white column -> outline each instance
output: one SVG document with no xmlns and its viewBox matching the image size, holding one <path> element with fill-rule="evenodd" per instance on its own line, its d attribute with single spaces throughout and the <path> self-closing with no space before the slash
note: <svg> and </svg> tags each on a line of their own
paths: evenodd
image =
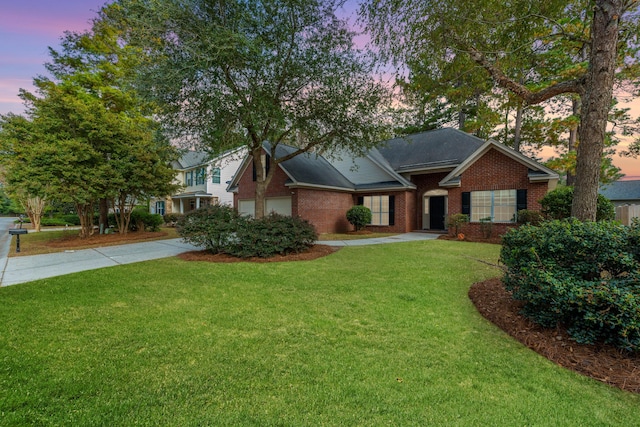
<svg viewBox="0 0 640 427">
<path fill-rule="evenodd" d="M 183 200 L 182 198 L 178 200 L 180 200 L 180 214 L 184 214 L 184 207 Z"/>
</svg>

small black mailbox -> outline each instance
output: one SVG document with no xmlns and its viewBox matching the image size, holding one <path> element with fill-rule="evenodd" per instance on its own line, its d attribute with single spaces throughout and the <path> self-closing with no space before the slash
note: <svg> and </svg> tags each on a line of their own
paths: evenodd
<svg viewBox="0 0 640 427">
<path fill-rule="evenodd" d="M 20 253 L 20 236 L 21 234 L 25 234 L 29 233 L 27 229 L 17 228 L 19 229 L 9 229 L 9 234 L 12 235 L 16 235 L 16 253 Z"/>
</svg>

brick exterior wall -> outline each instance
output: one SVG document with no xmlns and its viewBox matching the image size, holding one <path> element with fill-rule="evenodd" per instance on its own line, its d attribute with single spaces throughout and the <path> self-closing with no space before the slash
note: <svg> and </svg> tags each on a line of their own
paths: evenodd
<svg viewBox="0 0 640 427">
<path fill-rule="evenodd" d="M 297 215 L 311 222 L 315 226 L 316 230 L 319 234 L 326 233 L 344 233 L 353 229 L 352 225 L 346 220 L 346 213 L 354 204 L 354 200 L 352 194 L 345 192 L 324 191 L 313 189 L 298 188 L 293 190 L 295 193 L 292 202 L 292 214 Z"/>
<path fill-rule="evenodd" d="M 278 167 L 267 191 L 266 197 L 292 197 L 292 215 L 296 215 L 308 220 L 315 226 L 318 233 L 342 233 L 353 229 L 346 219 L 346 211 L 357 203 L 358 196 L 391 195 L 395 196 L 395 224 L 391 226 L 367 226 L 370 231 L 403 233 L 423 228 L 423 195 L 430 190 L 442 189 L 438 184 L 448 172 L 412 176 L 411 180 L 418 188 L 414 191 L 407 191 L 364 193 L 353 194 L 346 192 L 304 188 L 291 188 L 284 186 L 289 177 Z M 528 168 L 495 149 L 491 149 L 483 156 L 471 165 L 461 176 L 461 187 L 448 188 L 448 215 L 461 213 L 462 192 L 510 189 L 527 189 L 527 209 L 538 211 L 541 207 L 538 201 L 548 192 L 548 183 L 530 183 L 528 177 Z M 255 199 L 255 183 L 252 177 L 252 167 L 250 163 L 238 183 L 238 191 L 234 196 L 234 207 L 238 209 L 238 200 Z M 469 236 L 482 237 L 482 232 L 479 222 L 464 225 L 462 231 Z M 493 223 L 492 232 L 494 236 L 503 234 L 515 224 Z"/>
<path fill-rule="evenodd" d="M 527 189 L 527 210 L 540 210 L 541 206 L 538 201 L 548 192 L 548 182 L 530 183 L 528 177 L 528 168 L 520 163 L 492 148 L 468 168 L 461 176 L 461 187 L 449 188 L 449 215 L 461 213 L 462 207 L 462 192 L 497 190 L 522 189 Z M 463 233 L 475 237 L 482 237 L 482 231 L 479 223 L 471 223 L 463 226 Z M 493 223 L 492 235 L 502 235 L 516 224 Z"/>
</svg>

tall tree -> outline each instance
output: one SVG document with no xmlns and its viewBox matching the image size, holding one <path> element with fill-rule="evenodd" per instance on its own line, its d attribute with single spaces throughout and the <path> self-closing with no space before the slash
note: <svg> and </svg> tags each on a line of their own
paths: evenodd
<svg viewBox="0 0 640 427">
<path fill-rule="evenodd" d="M 139 61 L 140 53 L 119 44 L 118 32 L 98 19 L 89 33 L 66 33 L 60 52 L 51 50 L 52 62 L 46 65 L 54 78 L 40 77 L 33 79 L 37 94 L 21 91 L 20 95 L 27 107 L 28 118 L 11 120 L 25 124 L 21 138 L 3 139 L 5 154 L 12 164 L 21 164 L 23 173 L 14 168 L 12 174 L 39 191 L 51 199 L 73 203 L 80 217 L 82 238 L 93 234 L 93 216 L 97 202 L 102 199 L 119 200 L 129 202 L 152 196 L 165 196 L 176 188 L 172 181 L 175 175 L 169 163 L 176 157 L 176 150 L 165 139 L 159 138 L 159 124 L 149 116 L 154 112 L 149 103 L 143 102 L 130 82 L 127 75 Z M 131 209 L 120 212 L 130 216 Z M 120 227 L 121 232 L 126 232 L 126 227 Z"/>
<path fill-rule="evenodd" d="M 18 201 L 29 218 L 33 228 L 38 233 L 41 228 L 41 218 L 49 198 L 48 180 L 32 180 L 32 174 L 38 172 L 31 169 L 30 158 L 34 144 L 32 123 L 24 117 L 12 114 L 0 117 L 0 160 L 2 164 L 2 181 L 8 192 Z"/>
<path fill-rule="evenodd" d="M 242 145 L 246 146 L 256 168 L 255 216 L 264 216 L 264 196 L 278 164 L 313 149 L 329 152 L 338 149 L 361 150 L 378 142 L 384 126 L 379 107 L 387 95 L 386 89 L 372 78 L 373 63 L 353 46 L 354 33 L 333 13 L 340 2 L 317 0 L 235 0 L 215 2 L 203 0 L 119 0 L 106 9 L 104 14 L 128 30 L 127 41 L 149 52 L 149 61 L 141 70 L 141 86 L 149 97 L 162 107 L 161 118 L 173 135 L 182 139 L 191 138 L 214 155 Z M 276 156 L 278 145 L 286 143 L 298 148 L 292 154 L 281 157 Z M 262 156 L 264 142 L 269 142 L 269 156 Z"/>
<path fill-rule="evenodd" d="M 601 160 L 616 71 L 622 69 L 617 75 L 630 77 L 626 72 L 639 62 L 638 51 L 639 21 L 637 0 L 586 0 L 541 2 L 529 0 L 518 0 L 507 3 L 499 1 L 462 1 L 454 0 L 446 2 L 383 0 L 374 0 L 363 6 L 363 12 L 376 41 L 395 55 L 399 53 L 403 44 L 421 54 L 438 55 L 444 53 L 468 55 L 477 65 L 485 69 L 495 83 L 508 90 L 529 105 L 539 104 L 562 94 L 573 93 L 580 95 L 582 101 L 578 134 L 578 145 L 573 215 L 583 220 L 595 220 L 595 213 Z M 529 62 L 535 77 L 532 83 L 524 84 L 512 74 L 514 54 L 517 58 L 547 58 L 539 63 Z M 584 62 L 577 52 L 584 51 Z M 583 21 L 588 25 L 577 25 Z"/>
</svg>

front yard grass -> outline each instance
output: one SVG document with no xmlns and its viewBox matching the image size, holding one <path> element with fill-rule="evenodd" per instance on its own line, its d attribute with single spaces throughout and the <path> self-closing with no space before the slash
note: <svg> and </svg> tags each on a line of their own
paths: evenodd
<svg viewBox="0 0 640 427">
<path fill-rule="evenodd" d="M 344 248 L 330 256 L 312 261 L 268 264 L 187 262 L 174 258 L 96 270 L 0 289 L 0 425 L 253 425 L 257 426 L 380 425 L 412 426 L 640 425 L 640 396 L 623 392 L 559 367 L 521 345 L 479 315 L 466 295 L 471 283 L 499 275 L 499 270 L 487 264 L 497 262 L 499 245 L 437 240 Z"/>
</svg>

